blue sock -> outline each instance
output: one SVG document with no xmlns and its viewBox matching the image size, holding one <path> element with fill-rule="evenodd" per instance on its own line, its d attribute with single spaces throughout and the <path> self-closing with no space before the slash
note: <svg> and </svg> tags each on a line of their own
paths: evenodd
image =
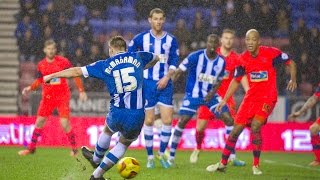
<svg viewBox="0 0 320 180">
<path fill-rule="evenodd" d="M 159 155 L 163 155 L 166 149 L 169 142 L 171 136 L 171 132 L 172 126 L 170 125 L 162 125 L 161 133 L 160 138 L 161 139 L 160 146 Z"/>
<path fill-rule="evenodd" d="M 153 151 L 153 126 L 147 126 L 145 125 L 143 129 L 144 131 L 145 144 L 147 152 L 148 158 L 148 159 L 152 159 L 154 158 Z"/>
<path fill-rule="evenodd" d="M 175 128 L 172 139 L 171 147 L 170 152 L 170 159 L 174 159 L 175 158 L 175 154 L 177 149 L 177 147 L 179 143 L 184 129 L 182 129 L 176 125 Z"/>
</svg>

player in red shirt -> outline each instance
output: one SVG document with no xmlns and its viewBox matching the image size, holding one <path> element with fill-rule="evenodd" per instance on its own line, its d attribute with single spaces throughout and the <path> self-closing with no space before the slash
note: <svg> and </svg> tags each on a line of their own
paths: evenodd
<svg viewBox="0 0 320 180">
<path fill-rule="evenodd" d="M 225 57 L 226 63 L 225 75 L 220 87 L 216 92 L 223 98 L 233 77 L 235 69 L 239 63 L 238 54 L 232 50 L 235 36 L 235 31 L 230 29 L 226 29 L 222 31 L 221 40 L 221 47 L 217 49 L 217 53 Z M 206 106 L 200 106 L 198 109 L 198 115 L 196 129 L 196 140 L 197 146 L 190 156 L 190 163 L 196 163 L 198 159 L 199 154 L 202 148 L 202 145 L 205 135 L 204 131 L 206 127 L 209 120 L 214 120 L 215 118 L 214 114 L 210 112 L 209 108 Z M 230 113 L 234 119 L 236 110 L 236 105 L 235 101 L 232 96 L 227 103 Z M 246 163 L 237 159 L 236 158 L 235 152 L 231 152 L 230 159 L 235 166 L 242 166 Z M 240 81 L 245 91 L 247 91 L 248 87 L 248 81 L 245 75 L 244 78 Z M 228 136 L 234 126 L 226 126 L 226 133 Z"/>
<path fill-rule="evenodd" d="M 311 139 L 311 143 L 313 147 L 313 151 L 316 159 L 309 164 L 311 166 L 320 166 L 320 138 L 319 134 L 320 130 L 320 117 L 318 117 L 318 119 L 311 125 L 309 129 L 310 129 Z M 315 106 L 320 100 L 320 83 L 319 83 L 317 88 L 316 91 L 313 96 L 311 96 L 303 106 L 298 111 L 293 113 L 290 115 L 289 115 L 288 119 L 294 119 L 305 113 L 307 110 Z"/>
<path fill-rule="evenodd" d="M 22 156 L 30 154 L 34 154 L 36 149 L 36 145 L 38 138 L 42 134 L 42 130 L 48 116 L 51 114 L 56 107 L 60 116 L 60 121 L 63 128 L 67 135 L 72 147 L 71 155 L 74 156 L 78 153 L 74 133 L 71 128 L 69 120 L 70 108 L 69 110 L 70 92 L 69 87 L 65 78 L 58 78 L 51 80 L 49 84 L 43 83 L 43 76 L 66 69 L 73 67 L 68 59 L 61 56 L 56 55 L 56 44 L 53 40 L 49 40 L 45 42 L 44 47 L 45 58 L 39 62 L 37 69 L 39 74 L 37 79 L 29 86 L 25 87 L 21 93 L 25 96 L 28 92 L 37 90 L 42 84 L 42 98 L 38 109 L 37 118 L 35 124 L 35 128 L 33 132 L 31 142 L 26 150 L 22 150 L 17 153 Z M 84 90 L 81 78 L 74 78 L 75 83 L 79 91 L 79 96 L 80 100 L 86 100 L 87 96 Z"/>
<path fill-rule="evenodd" d="M 229 136 L 222 154 L 222 158 L 220 162 L 210 165 L 205 169 L 210 172 L 221 171 L 225 171 L 229 157 L 236 144 L 238 137 L 246 126 L 251 127 L 251 132 L 254 158 L 252 170 L 254 175 L 261 175 L 262 173 L 259 167 L 259 163 L 261 151 L 261 145 L 262 141 L 261 134 L 261 128 L 267 121 L 268 116 L 270 115 L 276 103 L 277 99 L 276 74 L 275 66 L 280 63 L 284 63 L 290 68 L 291 79 L 288 84 L 287 89 L 291 91 L 295 90 L 297 86 L 296 81 L 296 66 L 294 62 L 290 60 L 287 54 L 273 47 L 260 46 L 260 36 L 258 31 L 254 29 L 250 29 L 246 34 L 245 42 L 247 50 L 240 55 L 240 64 L 236 69 L 235 76 L 230 85 L 224 98 L 217 107 L 217 111 L 221 111 L 221 109 L 236 90 L 243 75 L 247 75 L 249 84 L 249 88 L 241 104 L 235 119 L 234 127 Z"/>
</svg>

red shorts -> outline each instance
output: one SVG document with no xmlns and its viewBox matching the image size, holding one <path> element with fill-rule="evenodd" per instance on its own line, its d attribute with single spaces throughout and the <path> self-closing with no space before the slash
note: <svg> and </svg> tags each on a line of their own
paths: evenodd
<svg viewBox="0 0 320 180">
<path fill-rule="evenodd" d="M 316 121 L 317 124 L 320 125 L 320 116 Z"/>
<path fill-rule="evenodd" d="M 275 106 L 276 102 L 277 101 L 263 102 L 253 102 L 249 100 L 244 100 L 240 106 L 235 119 L 235 124 L 245 125 L 246 126 L 250 126 L 253 118 L 254 119 L 261 121 L 262 123 L 266 123 L 268 117 L 272 112 Z"/>
<path fill-rule="evenodd" d="M 203 105 L 198 108 L 198 119 L 207 120 L 213 120 L 215 119 L 215 115 L 212 113 L 208 107 Z M 233 98 L 229 98 L 231 99 L 227 102 L 227 105 L 229 109 L 231 115 L 234 119 L 236 112 L 236 104 Z"/>
<path fill-rule="evenodd" d="M 57 108 L 58 112 L 60 117 L 65 118 L 69 118 L 70 110 L 69 104 L 70 98 L 71 97 L 64 97 L 60 99 L 53 99 L 49 97 L 43 97 L 40 103 L 40 105 L 38 109 L 38 116 L 46 117 L 50 116 L 55 108 Z"/>
</svg>

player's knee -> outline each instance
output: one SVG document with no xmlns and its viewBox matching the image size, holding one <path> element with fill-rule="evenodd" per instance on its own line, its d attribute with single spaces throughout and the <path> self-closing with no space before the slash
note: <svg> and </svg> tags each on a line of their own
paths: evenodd
<svg viewBox="0 0 320 180">
<path fill-rule="evenodd" d="M 152 126 L 154 124 L 154 120 L 151 118 L 146 117 L 144 123 L 144 124 L 148 126 Z"/>
<path fill-rule="evenodd" d="M 234 127 L 231 132 L 230 135 L 232 138 L 237 139 L 240 135 L 244 128 L 243 126 L 237 125 L 235 126 Z"/>
<path fill-rule="evenodd" d="M 226 113 L 223 113 L 221 117 L 223 121 L 226 126 L 233 126 L 234 125 L 234 121 L 232 117 L 231 118 L 230 114 Z"/>
<path fill-rule="evenodd" d="M 251 129 L 252 133 L 255 133 L 260 132 L 262 124 L 261 123 L 257 121 L 253 121 L 251 125 Z"/>
<path fill-rule="evenodd" d="M 35 124 L 36 128 L 42 128 L 44 126 L 46 119 L 40 118 L 37 119 Z"/>
<path fill-rule="evenodd" d="M 201 125 L 199 126 L 197 126 L 196 129 L 198 132 L 204 132 L 205 128 L 205 126 Z"/>
<path fill-rule="evenodd" d="M 317 135 L 319 132 L 319 125 L 315 123 L 311 125 L 309 129 L 312 136 L 313 135 Z"/>
<path fill-rule="evenodd" d="M 180 128 L 184 128 L 188 122 L 189 122 L 190 118 L 186 116 L 182 116 L 179 120 L 178 124 Z"/>
</svg>

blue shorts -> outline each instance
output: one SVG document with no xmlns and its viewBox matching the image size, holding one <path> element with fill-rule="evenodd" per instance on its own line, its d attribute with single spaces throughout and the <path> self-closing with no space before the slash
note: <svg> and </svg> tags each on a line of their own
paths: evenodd
<svg viewBox="0 0 320 180">
<path fill-rule="evenodd" d="M 218 118 L 219 118 L 222 113 L 229 112 L 227 105 L 225 105 L 220 113 L 215 111 L 216 107 L 221 100 L 221 98 L 220 96 L 216 94 L 209 103 L 206 103 L 204 99 L 205 98 L 193 98 L 189 96 L 186 95 L 183 100 L 182 105 L 180 108 L 179 113 L 179 115 L 185 115 L 192 116 L 196 113 L 198 108 L 202 105 L 206 105 L 214 115 Z"/>
<path fill-rule="evenodd" d="M 110 108 L 110 112 L 108 114 L 106 119 L 106 123 L 110 130 L 115 133 L 116 132 L 120 132 L 120 134 L 124 137 L 129 140 L 135 140 L 139 135 L 141 131 L 144 121 L 145 116 L 145 112 L 144 109 L 131 109 L 119 108 L 111 106 Z"/>
<path fill-rule="evenodd" d="M 167 87 L 163 88 L 165 89 L 159 90 L 157 88 L 157 83 L 158 81 L 144 79 L 143 90 L 144 88 L 144 93 L 146 101 L 145 108 L 148 109 L 152 109 L 158 104 L 170 107 L 174 106 L 173 105 L 173 85 L 171 80 L 168 82 Z"/>
</svg>

